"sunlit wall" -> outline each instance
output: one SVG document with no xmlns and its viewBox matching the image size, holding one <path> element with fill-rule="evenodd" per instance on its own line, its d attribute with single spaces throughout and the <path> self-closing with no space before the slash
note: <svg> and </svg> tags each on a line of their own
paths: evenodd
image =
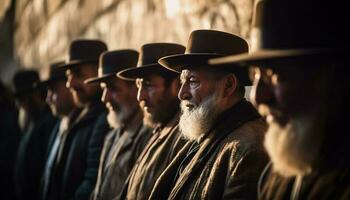
<svg viewBox="0 0 350 200">
<path fill-rule="evenodd" d="M 253 4 L 253 0 L 16 0 L 16 7 L 14 45 L 15 56 L 25 67 L 44 69 L 48 63 L 58 59 L 64 58 L 70 41 L 76 38 L 99 38 L 105 41 L 110 49 L 127 48 L 139 49 L 142 44 L 152 42 L 178 42 L 185 45 L 190 32 L 195 29 L 217 29 L 235 33 L 247 38 L 249 31 Z"/>
</svg>

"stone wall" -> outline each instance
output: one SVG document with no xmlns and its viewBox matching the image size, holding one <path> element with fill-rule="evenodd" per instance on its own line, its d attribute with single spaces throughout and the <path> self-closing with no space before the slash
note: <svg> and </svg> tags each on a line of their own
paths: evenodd
<svg viewBox="0 0 350 200">
<path fill-rule="evenodd" d="M 10 83 L 15 72 L 19 67 L 18 63 L 15 62 L 14 57 L 14 44 L 13 40 L 14 30 L 13 24 L 15 12 L 14 5 L 15 2 L 11 0 L 0 0 L 0 77 L 1 81 L 5 83 L 6 85 L 10 85 Z"/>
<path fill-rule="evenodd" d="M 17 0 L 16 5 L 14 45 L 15 56 L 25 67 L 45 69 L 49 62 L 64 58 L 70 41 L 76 38 L 100 38 L 108 44 L 109 49 L 128 48 L 138 49 L 142 44 L 152 42 L 178 42 L 186 45 L 189 34 L 194 29 L 216 29 L 238 34 L 247 38 L 250 28 L 253 0 Z"/>
</svg>

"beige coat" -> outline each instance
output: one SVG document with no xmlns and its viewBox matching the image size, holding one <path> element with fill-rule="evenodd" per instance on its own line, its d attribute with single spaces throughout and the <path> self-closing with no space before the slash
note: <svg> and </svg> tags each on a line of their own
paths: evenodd
<svg viewBox="0 0 350 200">
<path fill-rule="evenodd" d="M 130 175 L 129 180 L 125 186 L 121 199 L 147 199 L 156 181 L 159 176 L 164 170 L 176 155 L 178 151 L 182 148 L 185 142 L 181 137 L 178 131 L 178 114 L 165 127 L 155 132 L 149 141 L 147 145 L 137 161 Z"/>
<path fill-rule="evenodd" d="M 125 181 L 127 178 L 139 155 L 148 141 L 151 134 L 149 128 L 143 126 L 142 119 L 142 114 L 139 110 L 134 117 L 127 123 L 127 127 L 115 130 L 109 134 L 106 138 L 103 150 L 101 157 L 97 183 L 94 191 L 91 196 L 91 199 L 111 199 L 118 195 L 121 191 Z"/>
</svg>

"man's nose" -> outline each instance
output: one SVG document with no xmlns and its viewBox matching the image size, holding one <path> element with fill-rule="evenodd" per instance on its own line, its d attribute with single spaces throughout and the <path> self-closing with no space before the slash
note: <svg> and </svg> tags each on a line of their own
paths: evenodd
<svg viewBox="0 0 350 200">
<path fill-rule="evenodd" d="M 179 92 L 178 93 L 178 98 L 181 100 L 185 100 L 191 98 L 191 92 L 190 94 L 188 84 L 183 83 L 180 88 Z"/>
<path fill-rule="evenodd" d="M 138 88 L 137 99 L 139 102 L 144 101 L 146 101 L 148 97 L 146 89 L 142 86 L 141 86 Z"/>
<path fill-rule="evenodd" d="M 67 78 L 66 87 L 70 89 L 78 88 L 81 83 L 80 82 L 82 81 L 73 74 L 71 74 L 67 76 Z"/>
<path fill-rule="evenodd" d="M 101 96 L 101 100 L 105 105 L 106 103 L 111 101 L 111 91 L 107 88 L 106 87 L 103 91 L 102 98 Z"/>
<path fill-rule="evenodd" d="M 273 86 L 269 85 L 262 80 L 261 77 L 259 77 L 254 79 L 253 86 L 250 93 L 250 99 L 252 103 L 256 106 L 260 105 L 261 104 L 269 104 L 271 103 L 273 99 L 273 94 L 272 87 Z"/>
</svg>

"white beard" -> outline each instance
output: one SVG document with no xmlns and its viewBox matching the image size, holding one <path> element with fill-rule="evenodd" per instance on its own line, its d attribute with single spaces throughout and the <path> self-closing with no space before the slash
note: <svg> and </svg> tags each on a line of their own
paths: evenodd
<svg viewBox="0 0 350 200">
<path fill-rule="evenodd" d="M 299 117 L 291 120 L 283 127 L 273 121 L 269 123 L 269 127 L 266 134 L 264 144 L 267 151 L 273 164 L 273 169 L 284 177 L 301 176 L 308 174 L 312 171 L 312 165 L 317 157 L 322 139 L 321 125 L 318 122 L 313 116 L 307 116 L 303 117 Z"/>
<path fill-rule="evenodd" d="M 191 141 L 199 139 L 202 135 L 207 133 L 212 127 L 220 112 L 217 108 L 219 100 L 219 96 L 217 92 L 214 92 L 211 96 L 206 99 L 199 105 L 190 110 L 185 106 L 187 102 L 184 99 L 180 104 L 182 112 L 179 123 L 179 128 L 181 133 L 184 138 Z"/>
</svg>

